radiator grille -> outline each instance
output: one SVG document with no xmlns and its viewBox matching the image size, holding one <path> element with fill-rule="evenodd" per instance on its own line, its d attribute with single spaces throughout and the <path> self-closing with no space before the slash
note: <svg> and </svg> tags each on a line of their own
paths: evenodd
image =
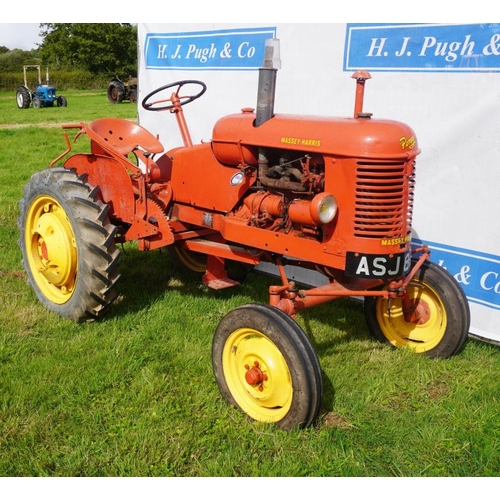
<svg viewBox="0 0 500 500">
<path fill-rule="evenodd" d="M 415 178 L 413 158 L 411 171 L 405 161 L 389 163 L 385 162 L 357 162 L 354 231 L 355 236 L 367 238 L 386 238 L 405 237 L 411 230 Z M 406 173 L 410 171 L 410 176 Z"/>
</svg>

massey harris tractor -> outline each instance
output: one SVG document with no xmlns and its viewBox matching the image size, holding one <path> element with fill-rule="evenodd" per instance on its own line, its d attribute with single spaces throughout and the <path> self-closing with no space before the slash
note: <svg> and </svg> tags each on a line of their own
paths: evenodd
<svg viewBox="0 0 500 500">
<path fill-rule="evenodd" d="M 227 264 L 238 263 L 250 267 L 266 262 L 276 265 L 277 284 L 270 286 L 268 304 L 249 303 L 231 310 L 216 327 L 211 350 L 214 376 L 223 397 L 252 420 L 276 424 L 278 428 L 289 430 L 312 425 L 320 411 L 323 389 L 322 371 L 313 345 L 295 318 L 303 309 L 345 297 L 363 298 L 368 331 L 379 341 L 431 357 L 447 358 L 459 352 L 468 338 L 470 315 L 467 300 L 461 288 L 448 272 L 431 261 L 428 247 L 413 248 L 410 243 L 415 184 L 415 161 L 420 149 L 413 129 L 400 122 L 376 119 L 362 110 L 365 84 L 370 75 L 365 71 L 357 71 L 353 117 L 336 118 L 274 114 L 274 101 L 277 69 L 274 54 L 276 40 L 269 41 L 260 74 L 256 110 L 248 108 L 220 119 L 214 125 L 211 141 L 193 145 L 183 107 L 204 95 L 206 84 L 194 80 L 178 81 L 158 88 L 142 100 L 143 109 L 176 116 L 183 145 L 166 152 L 158 138 L 134 122 L 111 118 L 63 126 L 67 149 L 46 168 L 32 175 L 20 203 L 20 247 L 29 282 L 42 304 L 60 315 L 80 322 L 102 317 L 117 295 L 119 243 L 135 241 L 141 251 L 168 248 L 172 256 L 193 271 L 200 271 L 204 285 L 215 290 L 240 284 Z M 301 288 L 287 276 L 287 264 L 319 272 L 327 278 L 327 284 Z M 90 139 L 90 152 L 70 154 L 69 129 L 75 129 L 75 139 L 84 134 Z"/>
</svg>

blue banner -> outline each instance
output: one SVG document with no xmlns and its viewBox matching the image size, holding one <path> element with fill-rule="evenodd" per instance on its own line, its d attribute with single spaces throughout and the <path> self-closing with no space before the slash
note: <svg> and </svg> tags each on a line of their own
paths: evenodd
<svg viewBox="0 0 500 500">
<path fill-rule="evenodd" d="M 490 308 L 500 310 L 500 256 L 497 256 L 454 247 L 437 243 L 427 242 L 423 242 L 427 244 L 431 252 L 431 261 L 447 269 L 455 278 L 462 287 L 469 301 L 477 303 Z M 422 245 L 421 241 L 417 240 L 412 240 L 412 246 L 418 247 Z"/>
<path fill-rule="evenodd" d="M 344 52 L 344 70 L 395 71 L 426 72 L 500 72 L 500 23 L 486 24 L 347 24 Z"/>
<path fill-rule="evenodd" d="M 262 67 L 266 40 L 272 38 L 276 38 L 276 28 L 269 27 L 265 28 L 253 28 L 177 33 L 147 33 L 145 41 L 145 65 L 147 69 L 170 70 L 174 69 L 193 70 L 252 70 Z"/>
</svg>

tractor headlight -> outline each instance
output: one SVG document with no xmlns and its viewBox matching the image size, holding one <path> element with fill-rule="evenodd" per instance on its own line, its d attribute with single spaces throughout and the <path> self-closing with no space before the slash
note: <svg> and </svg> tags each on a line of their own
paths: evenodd
<svg viewBox="0 0 500 500">
<path fill-rule="evenodd" d="M 311 202 L 310 211 L 311 216 L 313 220 L 316 224 L 327 224 L 333 220 L 337 212 L 337 202 L 334 196 L 328 193 L 322 193 L 315 196 Z"/>
<path fill-rule="evenodd" d="M 311 201 L 305 200 L 295 200 L 288 206 L 288 214 L 291 221 L 295 223 L 307 226 L 317 226 L 327 224 L 333 220 L 337 212 L 337 202 L 333 195 L 326 193 L 322 193 L 315 196 Z"/>
</svg>

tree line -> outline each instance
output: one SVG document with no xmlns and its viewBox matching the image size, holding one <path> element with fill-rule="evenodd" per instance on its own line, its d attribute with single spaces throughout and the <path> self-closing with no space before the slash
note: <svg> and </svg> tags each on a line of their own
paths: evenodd
<svg viewBox="0 0 500 500">
<path fill-rule="evenodd" d="M 137 27 L 129 23 L 41 23 L 39 27 L 42 41 L 37 48 L 27 51 L 19 49 L 10 49 L 4 46 L 0 46 L 0 87 L 4 87 L 9 79 L 7 74 L 17 74 L 22 75 L 24 65 L 39 65 L 43 68 L 50 68 L 51 73 L 56 72 L 79 72 L 89 75 L 93 75 L 97 79 L 108 79 L 115 76 L 119 76 L 126 79 L 130 76 L 137 76 Z M 5 81 L 1 81 L 2 74 Z"/>
</svg>

